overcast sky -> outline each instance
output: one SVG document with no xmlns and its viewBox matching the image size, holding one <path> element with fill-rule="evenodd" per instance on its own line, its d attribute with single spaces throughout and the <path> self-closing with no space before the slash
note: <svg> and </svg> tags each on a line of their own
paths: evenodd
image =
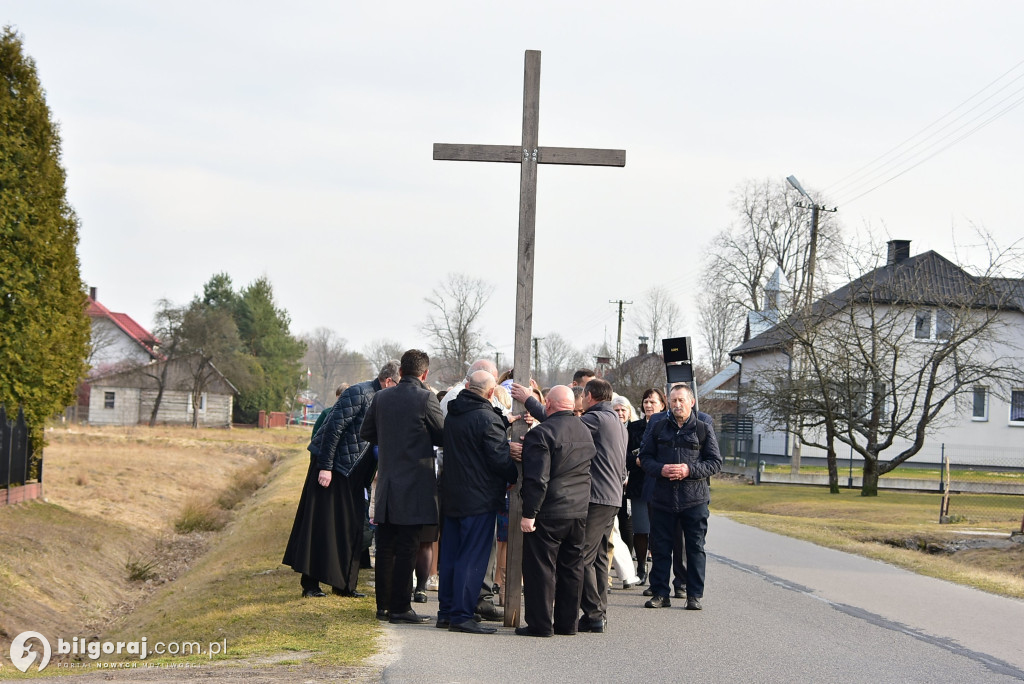
<svg viewBox="0 0 1024 684">
<path fill-rule="evenodd" d="M 640 301 L 647 287 L 665 285 L 689 317 L 683 333 L 698 337 L 694 301 L 703 248 L 712 235 L 730 224 L 733 192 L 745 179 L 782 179 L 791 174 L 832 206 L 847 234 L 911 239 L 913 254 L 932 249 L 951 257 L 975 239 L 971 225 L 983 226 L 1005 245 L 1024 235 L 1020 196 L 1024 150 L 1024 90 L 1024 4 L 1017 2 L 702 2 L 447 2 L 178 2 L 4 0 L 1 19 L 20 30 L 61 128 L 70 202 L 80 217 L 82 279 L 99 289 L 99 301 L 149 326 L 158 298 L 184 303 L 216 272 L 226 271 L 240 287 L 266 274 L 297 335 L 327 325 L 359 349 L 378 336 L 423 347 L 424 296 L 449 271 L 487 279 L 496 289 L 483 321 L 485 339 L 509 355 L 513 344 L 519 165 L 431 161 L 433 142 L 519 144 L 524 50 L 542 50 L 540 144 L 626 149 L 626 168 L 539 167 L 535 336 L 557 331 L 579 346 L 607 339 L 614 346 L 616 311 L 609 299 Z M 901 147 L 898 163 L 848 176 L 923 130 L 926 134 Z M 863 196 L 857 196 L 922 160 L 921 164 Z"/>
</svg>

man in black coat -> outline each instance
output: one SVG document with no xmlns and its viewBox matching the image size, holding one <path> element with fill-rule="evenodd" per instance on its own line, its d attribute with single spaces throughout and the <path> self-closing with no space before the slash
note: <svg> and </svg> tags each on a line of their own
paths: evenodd
<svg viewBox="0 0 1024 684">
<path fill-rule="evenodd" d="M 546 401 L 546 420 L 528 431 L 522 446 L 523 481 L 521 489 L 523 518 L 520 525 L 524 534 L 523 575 L 526 626 L 515 629 L 518 635 L 548 637 L 555 633 L 569 635 L 576 634 L 583 582 L 583 549 L 590 492 L 590 467 L 596 451 L 590 431 L 573 412 L 574 396 L 568 387 L 559 384 L 549 391 Z"/>
<path fill-rule="evenodd" d="M 700 610 L 704 587 L 706 558 L 704 549 L 709 513 L 710 492 L 707 478 L 721 470 L 722 460 L 713 428 L 698 418 L 693 408 L 695 401 L 692 391 L 686 384 L 673 386 L 669 393 L 670 417 L 649 425 L 640 449 L 641 465 L 646 475 L 643 498 L 650 503 L 651 527 L 650 543 L 653 561 L 649 577 L 653 597 L 644 605 L 649 608 L 669 607 L 669 576 L 672 559 L 673 536 L 677 524 L 682 525 L 686 558 L 686 609 Z"/>
<path fill-rule="evenodd" d="M 586 384 L 583 396 L 584 412 L 580 419 L 590 431 L 597 451 L 590 468 L 591 484 L 583 553 L 584 581 L 581 603 L 583 614 L 578 623 L 579 631 L 603 632 L 606 622 L 610 538 L 614 521 L 622 501 L 623 484 L 626 476 L 626 453 L 629 433 L 610 403 L 613 393 L 611 384 L 602 379 L 593 378 Z"/>
<path fill-rule="evenodd" d="M 403 354 L 400 364 L 401 380 L 395 388 L 376 394 L 368 410 L 360 432 L 361 438 L 378 446 L 378 466 L 374 518 L 377 525 L 376 586 L 377 614 L 379 619 L 387 618 L 393 623 L 421 623 L 430 618 L 418 616 L 411 608 L 412 580 L 421 525 L 438 524 L 434 446 L 441 446 L 443 437 L 443 420 L 437 397 L 424 385 L 429 372 L 429 356 L 424 352 L 412 348 Z"/>
<path fill-rule="evenodd" d="M 282 562 L 300 573 L 303 597 L 323 597 L 320 581 L 331 585 L 335 594 L 353 597 L 365 596 L 356 591 L 363 541 L 367 479 L 372 478 L 373 463 L 363 463 L 353 472 L 358 456 L 367 443 L 358 438 L 363 419 L 374 395 L 380 390 L 398 385 L 398 361 L 389 361 L 381 369 L 376 379 L 353 385 L 341 392 L 319 429 L 315 431 L 310 444 L 311 462 L 298 506 L 292 530 Z"/>
<path fill-rule="evenodd" d="M 518 480 L 518 472 L 511 458 L 504 420 L 491 403 L 496 383 L 494 376 L 485 369 L 471 373 L 464 389 L 449 403 L 444 428 L 444 462 L 440 482 L 441 509 L 443 517 L 443 532 L 441 536 L 438 627 L 448 626 L 449 630 L 481 634 L 497 632 L 495 628 L 479 624 L 473 619 L 480 587 L 484 578 L 493 541 L 497 512 L 502 509 L 507 485 Z"/>
</svg>

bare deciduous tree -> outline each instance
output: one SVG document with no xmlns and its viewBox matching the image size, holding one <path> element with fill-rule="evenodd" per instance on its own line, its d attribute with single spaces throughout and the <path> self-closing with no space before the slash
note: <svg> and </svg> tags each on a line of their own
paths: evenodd
<svg viewBox="0 0 1024 684">
<path fill-rule="evenodd" d="M 342 383 L 353 383 L 365 380 L 374 374 L 369 361 L 361 354 L 347 349 L 347 340 L 338 336 L 332 329 L 320 327 L 301 338 L 306 343 L 306 353 L 301 361 L 310 369 L 310 388 L 322 403 L 329 406 L 334 399 L 336 388 Z"/>
<path fill-rule="evenodd" d="M 698 299 L 699 330 L 709 353 L 708 360 L 712 376 L 730 364 L 728 352 L 741 341 L 744 311 L 729 295 L 720 282 L 710 279 L 706 283 Z"/>
<path fill-rule="evenodd" d="M 469 366 L 483 351 L 483 342 L 477 321 L 480 314 L 494 290 L 494 286 L 483 280 L 452 272 L 424 299 L 431 309 L 422 330 L 430 340 L 436 359 L 431 365 L 444 381 L 455 382 L 461 379 Z"/>
<path fill-rule="evenodd" d="M 635 337 L 646 336 L 651 349 L 658 348 L 661 339 L 675 336 L 683 324 L 683 315 L 678 305 L 670 293 L 663 287 L 655 286 L 645 292 L 641 301 L 636 304 L 630 317 L 633 322 L 632 327 Z"/>
<path fill-rule="evenodd" d="M 374 371 L 379 371 L 389 360 L 398 360 L 407 348 L 401 343 L 395 340 L 387 338 L 377 338 L 370 342 L 363 350 L 363 355 L 369 362 Z"/>
<path fill-rule="evenodd" d="M 758 181 L 748 180 L 736 190 L 734 204 L 737 220 L 714 238 L 702 280 L 705 288 L 714 283 L 721 284 L 732 300 L 747 310 L 754 311 L 760 308 L 764 285 L 776 266 L 782 269 L 793 288 L 792 308 L 797 309 L 805 303 L 810 241 L 810 210 L 796 206 L 802 201 L 801 196 L 784 182 L 767 179 Z M 828 274 L 838 267 L 838 250 L 841 246 L 838 223 L 831 212 L 821 212 L 819 218 L 815 289 L 819 294 L 827 291 Z"/>
</svg>

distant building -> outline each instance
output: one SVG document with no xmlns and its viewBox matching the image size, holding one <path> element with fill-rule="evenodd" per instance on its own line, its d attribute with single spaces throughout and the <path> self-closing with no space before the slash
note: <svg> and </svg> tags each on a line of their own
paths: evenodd
<svg viewBox="0 0 1024 684">
<path fill-rule="evenodd" d="M 156 420 L 157 424 L 174 424 L 191 425 L 196 414 L 199 427 L 231 427 L 233 397 L 238 391 L 223 374 L 213 368 L 198 401 L 193 401 L 192 388 L 197 355 L 166 360 L 161 360 L 121 370 L 116 370 L 90 379 L 91 389 L 88 410 L 88 422 L 93 425 L 133 425 L 149 422 L 156 400 L 160 396 L 160 405 Z M 165 389 L 160 393 L 161 379 Z"/>
</svg>

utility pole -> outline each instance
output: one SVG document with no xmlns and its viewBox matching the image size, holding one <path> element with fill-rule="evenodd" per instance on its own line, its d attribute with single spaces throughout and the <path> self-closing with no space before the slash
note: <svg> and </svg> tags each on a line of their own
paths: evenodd
<svg viewBox="0 0 1024 684">
<path fill-rule="evenodd" d="M 792 175 L 786 178 L 791 186 L 798 191 L 801 196 L 808 200 L 810 204 L 799 203 L 795 206 L 802 208 L 811 208 L 811 219 L 809 253 L 807 272 L 807 288 L 804 305 L 809 308 L 814 300 L 813 286 L 816 266 L 816 256 L 818 236 L 819 211 L 837 212 L 837 207 L 829 209 L 823 205 L 815 203 L 796 178 Z"/>
<path fill-rule="evenodd" d="M 794 175 L 787 177 L 787 182 L 803 197 L 811 204 L 797 203 L 797 207 L 811 209 L 811 216 L 810 239 L 807 272 L 807 285 L 803 307 L 806 311 L 810 311 L 814 298 L 814 292 L 813 287 L 816 263 L 816 255 L 818 236 L 819 212 L 824 211 L 836 212 L 838 207 L 830 209 L 816 203 L 805 190 Z M 802 434 L 799 424 L 794 432 L 794 441 L 791 456 L 791 474 L 799 474 L 802 450 L 801 444 Z M 803 363 L 799 359 L 798 364 Z"/>
<path fill-rule="evenodd" d="M 622 360 L 622 331 L 624 319 L 624 305 L 631 305 L 633 301 L 625 302 L 621 300 L 610 300 L 609 303 L 616 304 L 618 305 L 618 327 L 616 353 L 616 367 L 621 366 Z"/>
</svg>

